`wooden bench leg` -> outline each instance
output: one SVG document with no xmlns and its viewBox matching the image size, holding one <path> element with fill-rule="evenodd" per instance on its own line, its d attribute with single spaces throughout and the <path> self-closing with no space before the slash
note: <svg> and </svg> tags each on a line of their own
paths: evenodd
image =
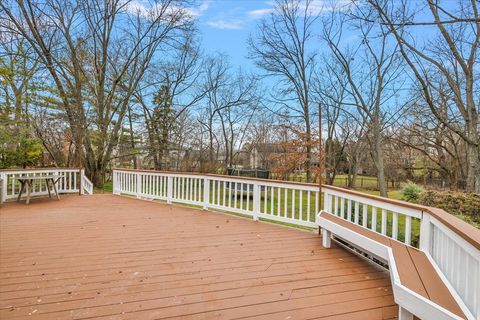
<svg viewBox="0 0 480 320">
<path fill-rule="evenodd" d="M 411 313 L 407 310 L 406 309 L 399 306 L 399 315 L 398 319 L 401 320 L 413 320 L 414 318 L 413 314 Z"/>
<path fill-rule="evenodd" d="M 323 247 L 328 248 L 332 247 L 331 246 L 331 232 L 325 229 L 322 229 L 322 243 Z"/>
</svg>

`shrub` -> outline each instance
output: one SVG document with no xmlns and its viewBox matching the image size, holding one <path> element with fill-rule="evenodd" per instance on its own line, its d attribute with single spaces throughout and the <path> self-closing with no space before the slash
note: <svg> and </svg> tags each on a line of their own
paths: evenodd
<svg viewBox="0 0 480 320">
<path fill-rule="evenodd" d="M 401 192 L 402 198 L 402 199 L 409 202 L 413 202 L 415 203 L 419 200 L 420 196 L 424 190 L 423 189 L 422 187 L 410 181 L 401 189 L 400 194 Z"/>
<path fill-rule="evenodd" d="M 447 191 L 439 192 L 441 191 L 424 191 L 422 194 L 418 202 L 423 205 L 440 208 L 472 224 L 478 228 L 480 228 L 480 195 L 472 193 L 467 193 Z"/>
</svg>

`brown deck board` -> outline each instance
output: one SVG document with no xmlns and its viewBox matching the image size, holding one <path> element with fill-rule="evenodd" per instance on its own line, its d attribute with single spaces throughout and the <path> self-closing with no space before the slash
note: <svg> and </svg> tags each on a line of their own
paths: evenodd
<svg viewBox="0 0 480 320">
<path fill-rule="evenodd" d="M 391 246 L 401 283 L 408 288 L 421 295 L 424 297 L 429 298 L 429 296 L 425 288 L 421 278 L 410 255 L 406 246 L 396 241 L 391 241 Z"/>
<path fill-rule="evenodd" d="M 392 248 L 392 250 L 399 275 L 401 284 L 428 299 L 459 316 L 465 318 L 465 315 L 425 254 L 417 249 L 408 246 L 400 242 L 387 237 L 328 213 L 322 213 L 322 217 L 362 235 Z"/>
<path fill-rule="evenodd" d="M 194 319 L 273 318 L 289 314 L 295 319 L 388 319 L 396 317 L 397 309 L 392 296 L 388 273 L 335 245 L 330 251 L 323 248 L 318 234 L 218 213 L 109 195 L 91 196 L 67 196 L 58 201 L 33 199 L 30 205 L 7 203 L 0 207 L 0 319 L 161 319 L 165 318 Z"/>
<path fill-rule="evenodd" d="M 461 317 L 464 317 L 464 313 L 453 298 L 432 265 L 424 253 L 413 248 L 409 248 L 409 252 L 419 274 L 430 299 L 446 309 Z"/>
</svg>

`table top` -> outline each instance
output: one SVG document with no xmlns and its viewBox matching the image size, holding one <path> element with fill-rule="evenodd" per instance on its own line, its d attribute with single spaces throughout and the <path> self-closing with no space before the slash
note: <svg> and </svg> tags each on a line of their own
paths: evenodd
<svg viewBox="0 0 480 320">
<path fill-rule="evenodd" d="M 54 179 L 62 177 L 61 175 L 45 175 L 43 176 L 20 176 L 15 178 L 15 179 L 20 180 L 39 180 Z"/>
</svg>

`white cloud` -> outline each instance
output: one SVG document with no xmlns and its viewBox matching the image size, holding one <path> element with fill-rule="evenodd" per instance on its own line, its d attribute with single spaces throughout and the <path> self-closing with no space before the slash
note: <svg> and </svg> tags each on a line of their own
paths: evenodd
<svg viewBox="0 0 480 320">
<path fill-rule="evenodd" d="M 153 3 L 146 0 L 133 0 L 126 3 L 125 8 L 126 12 L 132 14 L 138 14 L 144 17 L 149 17 L 152 13 L 156 11 L 155 9 L 159 9 L 164 4 L 158 3 Z M 208 10 L 210 5 L 213 0 L 204 0 L 199 6 L 191 7 L 185 7 L 181 8 L 174 5 L 170 5 L 169 11 L 174 12 L 181 9 L 190 17 L 198 17 L 204 14 Z"/>
<path fill-rule="evenodd" d="M 233 30 L 238 30 L 244 28 L 245 24 L 245 20 L 235 19 L 219 19 L 217 20 L 213 20 L 207 21 L 207 25 L 211 26 L 212 27 L 220 29 Z"/>
<path fill-rule="evenodd" d="M 272 13 L 275 13 L 275 7 L 278 3 L 274 1 L 267 1 L 263 3 L 265 7 L 248 11 L 245 11 L 240 8 L 235 8 L 228 12 L 222 12 L 216 17 L 206 22 L 206 24 L 214 28 L 234 30 L 243 29 L 255 20 L 260 19 Z M 308 14 L 314 16 L 318 16 L 333 10 L 343 10 L 351 4 L 352 0 L 313 0 L 309 3 Z M 300 10 L 305 10 L 306 6 L 306 0 L 298 0 L 298 5 Z"/>
<path fill-rule="evenodd" d="M 197 17 L 203 15 L 209 8 L 213 0 L 204 0 L 199 6 L 191 7 L 186 8 L 187 12 L 193 17 Z"/>
<path fill-rule="evenodd" d="M 249 14 L 247 15 L 254 19 L 262 18 L 264 16 L 269 14 L 273 12 L 273 8 L 266 8 L 262 9 L 258 9 L 250 11 L 246 14 Z"/>
<path fill-rule="evenodd" d="M 130 14 L 138 14 L 142 16 L 147 16 L 148 14 L 148 9 L 146 4 L 142 1 L 134 1 L 136 0 L 128 2 L 127 2 L 124 7 L 125 11 Z"/>
<path fill-rule="evenodd" d="M 228 12 L 224 12 L 220 13 L 217 17 L 210 20 L 205 23 L 210 26 L 214 28 L 232 30 L 237 30 L 245 28 L 248 24 L 255 20 L 259 19 L 268 14 L 273 12 L 273 8 L 265 8 L 257 9 L 249 11 L 245 11 L 241 8 L 234 8 Z"/>
<path fill-rule="evenodd" d="M 352 0 L 310 0 L 308 9 L 308 13 L 313 16 L 318 16 L 330 11 L 337 10 L 341 11 L 349 8 L 352 4 Z M 260 18 L 268 14 L 275 12 L 275 8 L 278 4 L 274 1 L 267 1 L 266 4 L 271 8 L 267 8 L 250 11 L 249 13 L 251 17 Z M 300 10 L 305 10 L 307 4 L 307 0 L 297 0 L 298 6 Z"/>
<path fill-rule="evenodd" d="M 309 6 L 309 13 L 313 15 L 321 15 L 321 14 L 335 10 L 337 10 L 341 11 L 346 9 L 353 4 L 351 0 L 312 0 Z M 301 8 L 304 9 L 306 5 L 302 0 Z"/>
</svg>

